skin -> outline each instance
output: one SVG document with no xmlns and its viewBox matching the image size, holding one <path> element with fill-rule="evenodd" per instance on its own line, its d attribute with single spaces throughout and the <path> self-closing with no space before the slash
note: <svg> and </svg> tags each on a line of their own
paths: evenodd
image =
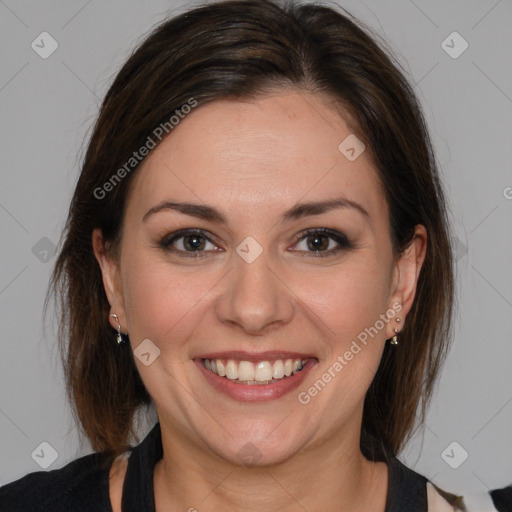
<svg viewBox="0 0 512 512">
<path fill-rule="evenodd" d="M 164 458 L 155 465 L 154 487 L 157 510 L 309 511 L 384 510 L 388 480 L 386 464 L 367 461 L 359 449 L 364 396 L 378 368 L 384 346 L 396 327 L 402 329 L 414 298 L 419 271 L 424 260 L 427 238 L 424 226 L 417 226 L 412 244 L 401 255 L 393 255 L 386 199 L 368 150 L 352 163 L 337 148 L 352 130 L 327 97 L 295 89 L 279 89 L 251 101 L 217 101 L 194 109 L 144 161 L 131 182 L 118 260 L 106 252 L 100 230 L 93 232 L 94 253 L 101 267 L 107 297 L 134 349 L 147 338 L 160 349 L 160 355 L 149 367 L 134 358 L 144 383 L 155 402 L 162 431 Z M 298 389 L 274 401 L 241 403 L 220 393 L 209 384 L 191 359 L 199 354 L 211 351 L 243 350 L 251 352 L 282 350 L 313 354 L 318 361 Z M 296 397 L 314 384 L 361 333 L 395 304 L 401 305 L 399 325 L 394 318 L 305 406 Z M 204 258 L 180 257 L 158 245 L 164 236 L 184 228 L 204 229 Z M 303 236 L 304 229 L 327 228 L 346 234 L 353 246 L 327 257 L 315 257 L 314 248 Z M 298 203 L 329 200 L 340 197 L 355 201 L 366 210 L 367 216 L 351 206 L 281 223 L 281 214 Z M 225 214 L 226 226 L 171 210 L 162 210 L 141 220 L 151 208 L 167 200 L 211 205 Z M 236 253 L 236 247 L 250 235 L 264 250 L 250 265 Z M 124 464 L 113 464 L 111 495 L 115 511 L 119 509 Z M 261 457 L 253 467 L 246 467 L 237 452 L 249 442 L 256 447 Z M 190 237 L 176 240 L 172 247 L 190 253 Z M 339 244 L 328 237 L 323 250 L 327 253 Z"/>
</svg>

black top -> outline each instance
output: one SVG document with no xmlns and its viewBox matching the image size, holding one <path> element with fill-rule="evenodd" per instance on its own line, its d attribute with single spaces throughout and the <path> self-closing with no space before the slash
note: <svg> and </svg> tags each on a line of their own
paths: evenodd
<svg viewBox="0 0 512 512">
<path fill-rule="evenodd" d="M 0 488 L 0 512 L 112 512 L 109 494 L 109 468 L 100 465 L 106 460 L 106 454 L 102 452 L 83 456 L 56 470 L 34 472 Z M 130 450 L 125 480 L 123 485 L 122 512 L 155 512 L 153 485 L 153 473 L 155 465 L 163 456 L 160 424 L 157 423 L 142 442 Z M 426 478 L 403 465 L 397 458 L 393 457 L 388 460 L 389 476 L 387 498 L 385 512 L 427 512 L 427 501 Z"/>
</svg>

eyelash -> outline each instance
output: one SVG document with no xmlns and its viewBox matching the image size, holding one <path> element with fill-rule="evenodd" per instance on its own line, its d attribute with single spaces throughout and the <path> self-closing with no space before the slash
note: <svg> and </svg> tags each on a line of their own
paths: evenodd
<svg viewBox="0 0 512 512">
<path fill-rule="evenodd" d="M 304 231 L 299 235 L 299 239 L 293 244 L 295 245 L 301 242 L 311 236 L 320 234 L 328 237 L 338 243 L 339 247 L 328 251 L 306 251 L 311 257 L 326 257 L 333 256 L 345 249 L 353 249 L 354 246 L 343 233 L 324 228 L 317 228 Z M 202 237 L 212 244 L 214 243 L 206 236 L 204 231 L 197 229 L 187 229 L 166 235 L 158 244 L 165 251 L 174 253 L 180 257 L 197 258 L 207 257 L 204 251 L 188 251 L 178 250 L 171 247 L 172 243 L 189 235 L 198 235 Z M 305 254 L 301 257 L 307 257 Z M 294 250 L 294 252 L 301 252 Z"/>
</svg>

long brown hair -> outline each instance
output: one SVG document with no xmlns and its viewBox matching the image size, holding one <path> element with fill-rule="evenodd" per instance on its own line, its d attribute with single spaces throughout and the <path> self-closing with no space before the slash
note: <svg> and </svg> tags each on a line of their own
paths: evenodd
<svg viewBox="0 0 512 512">
<path fill-rule="evenodd" d="M 114 256 L 122 233 L 121 227 L 129 185 L 138 166 L 125 164 L 161 125 L 172 135 L 169 119 L 193 100 L 200 105 L 223 98 L 251 99 L 272 88 L 291 86 L 334 98 L 355 123 L 355 129 L 370 153 L 384 188 L 390 212 L 390 229 L 396 255 L 410 243 L 415 224 L 425 225 L 428 235 L 426 260 L 421 271 L 415 300 L 397 347 L 386 345 L 378 371 L 366 395 L 360 448 L 374 460 L 398 453 L 410 438 L 419 409 L 419 425 L 423 422 L 436 377 L 448 349 L 453 298 L 453 269 L 444 196 L 428 131 L 417 99 L 400 66 L 379 39 L 346 12 L 321 5 L 235 0 L 200 6 L 164 22 L 154 29 L 132 54 L 117 75 L 105 97 L 86 150 L 49 289 L 58 299 L 60 318 L 59 344 L 68 395 L 76 420 L 95 451 L 107 451 L 115 456 L 128 448 L 132 439 L 138 440 L 133 421 L 136 414 L 152 402 L 139 375 L 129 345 L 119 348 L 108 320 L 109 306 L 91 244 L 92 229 L 100 228 Z M 123 179 L 111 181 L 114 174 Z"/>
</svg>

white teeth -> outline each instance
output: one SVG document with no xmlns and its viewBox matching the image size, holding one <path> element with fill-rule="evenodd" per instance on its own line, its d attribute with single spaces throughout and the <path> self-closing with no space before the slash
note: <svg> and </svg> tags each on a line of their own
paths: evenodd
<svg viewBox="0 0 512 512">
<path fill-rule="evenodd" d="M 272 379 L 272 375 L 273 371 L 270 362 L 266 361 L 257 363 L 254 381 L 268 381 Z"/>
<path fill-rule="evenodd" d="M 239 379 L 238 378 L 238 366 L 234 360 L 228 360 L 227 364 L 225 368 L 226 373 L 226 377 L 231 380 Z"/>
<path fill-rule="evenodd" d="M 218 375 L 223 377 L 227 375 L 226 374 L 225 367 L 221 360 L 216 360 L 217 372 L 216 372 Z"/>
<path fill-rule="evenodd" d="M 283 364 L 282 360 L 278 360 L 274 363 L 273 368 L 273 372 L 272 377 L 275 379 L 279 379 L 284 377 L 285 373 L 284 366 L 284 362 Z"/>
<path fill-rule="evenodd" d="M 263 383 L 267 384 L 273 381 L 288 377 L 302 370 L 307 361 L 298 359 L 275 360 L 274 362 L 266 361 L 262 361 L 255 363 L 249 361 L 210 359 L 212 360 L 204 359 L 203 361 L 206 368 L 215 374 L 232 380 L 249 384 Z"/>
<path fill-rule="evenodd" d="M 238 376 L 239 380 L 244 381 L 251 381 L 255 380 L 255 369 L 253 363 L 246 361 L 240 361 L 238 371 Z"/>
</svg>

